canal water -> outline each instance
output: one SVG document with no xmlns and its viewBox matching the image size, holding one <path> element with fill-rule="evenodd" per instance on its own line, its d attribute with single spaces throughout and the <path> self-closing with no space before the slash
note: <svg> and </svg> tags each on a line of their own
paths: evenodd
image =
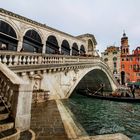
<svg viewBox="0 0 140 140">
<path fill-rule="evenodd" d="M 104 134 L 121 133 L 125 134 L 133 140 L 140 140 L 140 103 L 129 103 L 119 102 L 109 101 L 97 99 L 90 98 L 74 93 L 68 100 L 64 100 L 63 102 L 71 111 L 74 114 L 76 121 L 80 123 L 89 135 L 99 135 Z"/>
</svg>

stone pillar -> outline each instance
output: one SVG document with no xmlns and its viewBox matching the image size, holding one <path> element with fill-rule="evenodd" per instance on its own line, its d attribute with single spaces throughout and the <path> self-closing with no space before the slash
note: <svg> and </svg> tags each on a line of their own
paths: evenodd
<svg viewBox="0 0 140 140">
<path fill-rule="evenodd" d="M 70 55 L 71 57 L 72 55 L 72 48 L 71 46 Z"/>
<path fill-rule="evenodd" d="M 15 119 L 15 127 L 18 128 L 23 131 L 24 130 L 28 130 L 30 127 L 31 111 L 32 95 L 32 89 L 30 84 L 20 84 L 22 85 L 17 85 L 13 88 L 15 89 L 14 92 L 13 98 L 12 109 L 12 114 Z"/>
<path fill-rule="evenodd" d="M 23 46 L 23 38 L 20 38 L 18 42 L 18 44 L 17 51 L 20 52 Z"/>
<path fill-rule="evenodd" d="M 44 54 L 45 54 L 46 48 L 46 40 L 43 40 L 42 43 L 43 43 L 42 52 Z"/>
</svg>

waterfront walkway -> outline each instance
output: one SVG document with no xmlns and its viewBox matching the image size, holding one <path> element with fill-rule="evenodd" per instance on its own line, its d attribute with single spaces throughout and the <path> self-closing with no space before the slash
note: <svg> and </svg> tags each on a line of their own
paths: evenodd
<svg viewBox="0 0 140 140">
<path fill-rule="evenodd" d="M 130 140 L 129 138 L 124 135 L 119 133 L 117 134 L 104 135 L 92 136 L 84 135 L 86 134 L 78 130 L 79 127 L 77 128 L 69 115 L 69 113 L 66 113 L 66 111 L 60 101 L 57 101 L 57 103 L 56 102 L 55 100 L 50 100 L 52 101 L 44 102 L 45 103 L 32 104 L 31 119 L 31 129 L 35 132 L 36 136 L 36 140 Z M 65 131 L 63 123 L 65 123 L 66 131 Z M 63 114 L 63 117 L 61 116 L 60 115 L 59 111 Z M 58 104 L 59 104 L 59 109 L 58 108 L 57 104 Z M 65 122 L 62 122 L 62 118 L 63 120 Z M 69 139 L 68 137 L 69 134 Z M 67 130 L 67 134 L 66 132 Z"/>
<path fill-rule="evenodd" d="M 68 140 L 67 135 L 65 131 L 61 117 L 57 107 L 56 101 L 54 100 L 50 100 L 52 101 L 44 102 L 45 103 L 32 104 L 31 124 L 31 128 L 36 134 L 36 139 L 39 140 Z"/>
</svg>

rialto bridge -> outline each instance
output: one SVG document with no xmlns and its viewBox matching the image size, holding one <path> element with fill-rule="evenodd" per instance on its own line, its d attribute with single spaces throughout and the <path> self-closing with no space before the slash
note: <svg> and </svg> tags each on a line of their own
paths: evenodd
<svg viewBox="0 0 140 140">
<path fill-rule="evenodd" d="M 15 127 L 25 130 L 30 127 L 31 103 L 35 101 L 34 99 L 37 95 L 37 92 L 42 93 L 46 96 L 45 93 L 49 94 L 49 100 L 54 99 L 59 99 L 68 98 L 72 94 L 75 89 L 79 89 L 86 88 L 86 86 L 93 88 L 96 90 L 99 88 L 101 82 L 105 83 L 105 90 L 116 90 L 116 82 L 109 68 L 103 61 L 99 56 L 96 50 L 96 41 L 93 35 L 87 34 L 76 37 L 57 30 L 40 23 L 36 22 L 0 8 L 0 91 L 1 97 L 6 100 L 7 104 L 12 107 L 11 108 L 12 115 L 15 119 Z"/>
</svg>

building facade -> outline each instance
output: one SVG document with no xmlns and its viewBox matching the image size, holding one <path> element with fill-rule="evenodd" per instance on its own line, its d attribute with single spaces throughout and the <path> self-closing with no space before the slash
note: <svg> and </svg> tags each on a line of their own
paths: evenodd
<svg viewBox="0 0 140 140">
<path fill-rule="evenodd" d="M 131 82 L 140 82 L 140 47 L 138 47 L 134 50 L 133 51 L 131 55 L 130 53 L 128 41 L 128 38 L 124 32 L 122 39 L 121 37 L 121 83 L 123 84 Z"/>
<path fill-rule="evenodd" d="M 101 53 L 102 58 L 108 65 L 114 75 L 114 76 L 118 81 L 120 83 L 124 85 L 127 83 L 133 82 L 140 82 L 140 47 L 138 47 L 134 50 L 133 50 L 131 55 L 130 52 L 128 38 L 124 32 L 123 35 L 121 39 L 121 46 L 119 47 L 112 46 L 108 47 L 107 48 L 103 53 Z"/>
<path fill-rule="evenodd" d="M 112 46 L 108 46 L 110 47 L 106 47 L 108 48 L 102 53 L 101 54 L 102 59 L 106 62 L 104 63 L 107 63 L 109 67 L 114 75 L 114 76 L 118 81 L 119 83 L 120 79 L 120 52 L 121 52 L 119 48 L 120 47 Z"/>
<path fill-rule="evenodd" d="M 88 56 L 92 54 L 92 56 L 97 56 L 96 49 L 96 45 L 97 43 L 95 38 L 94 35 L 89 34 L 85 34 L 77 37 L 78 36 L 73 36 L 71 35 L 58 30 L 50 27 L 45 24 L 40 23 L 27 18 L 11 12 L 0 8 L 0 50 L 5 50 L 23 52 L 28 52 L 32 53 L 32 52 L 36 53 L 51 54 L 68 55 L 79 56 L 77 55 L 84 56 Z"/>
</svg>

